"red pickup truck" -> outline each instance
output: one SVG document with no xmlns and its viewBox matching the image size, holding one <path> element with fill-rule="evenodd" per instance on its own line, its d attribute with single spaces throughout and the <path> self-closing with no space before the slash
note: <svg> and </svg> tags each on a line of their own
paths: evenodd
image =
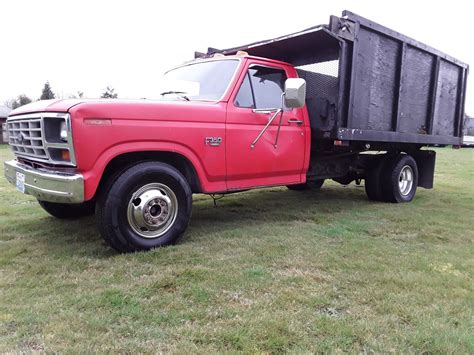
<svg viewBox="0 0 474 355">
<path fill-rule="evenodd" d="M 21 192 L 33 195 L 47 212 L 58 218 L 77 217 L 95 212 L 100 233 L 112 247 L 122 252 L 142 250 L 172 244 L 186 230 L 191 216 L 193 193 L 221 194 L 268 186 L 286 186 L 293 191 L 320 188 L 326 178 L 345 184 L 364 179 L 368 198 L 379 201 L 408 202 L 413 199 L 417 186 L 432 188 L 435 158 L 434 151 L 419 149 L 432 144 L 460 144 L 467 65 L 440 52 L 347 11 L 342 18 L 333 16 L 329 25 L 319 26 L 294 34 L 237 48 L 196 53 L 197 58 L 165 73 L 160 100 L 121 101 L 117 100 L 54 100 L 37 102 L 14 110 L 7 121 L 9 142 L 17 159 L 5 162 L 5 176 Z M 329 65 L 336 70 L 322 70 Z"/>
</svg>

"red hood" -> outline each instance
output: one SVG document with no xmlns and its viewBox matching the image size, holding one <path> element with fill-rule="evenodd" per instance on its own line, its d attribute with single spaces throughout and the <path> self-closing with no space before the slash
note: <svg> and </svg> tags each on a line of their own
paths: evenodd
<svg viewBox="0 0 474 355">
<path fill-rule="evenodd" d="M 17 115 L 22 114 L 28 113 L 43 112 L 47 111 L 52 112 L 66 112 L 72 107 L 76 105 L 85 101 L 84 99 L 53 99 L 51 100 L 43 100 L 31 103 L 20 107 L 10 112 L 9 116 Z"/>
<path fill-rule="evenodd" d="M 74 111 L 79 110 L 83 112 L 87 112 L 96 117 L 106 117 L 111 118 L 116 116 L 123 117 L 124 113 L 127 118 L 142 118 L 151 114 L 156 117 L 156 109 L 158 105 L 163 113 L 172 111 L 174 113 L 174 109 L 183 110 L 193 110 L 193 108 L 201 108 L 215 106 L 216 102 L 195 101 L 189 102 L 178 100 L 135 100 L 103 99 L 54 99 L 52 100 L 43 100 L 31 103 L 20 107 L 12 111 L 9 116 L 31 113 L 42 112 L 69 112 L 74 106 Z"/>
<path fill-rule="evenodd" d="M 127 100 L 105 99 L 103 100 L 85 100 L 76 102 L 69 110 L 73 117 L 86 118 L 98 118 L 138 120 L 158 120 L 156 119 L 168 120 L 193 121 L 194 118 L 200 117 L 202 122 L 206 121 L 202 116 L 206 116 L 217 111 L 222 112 L 222 106 L 217 102 L 203 101 L 165 100 Z"/>
</svg>

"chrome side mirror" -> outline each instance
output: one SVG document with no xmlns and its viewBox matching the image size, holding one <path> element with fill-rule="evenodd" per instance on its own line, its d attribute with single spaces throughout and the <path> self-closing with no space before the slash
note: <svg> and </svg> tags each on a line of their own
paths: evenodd
<svg viewBox="0 0 474 355">
<path fill-rule="evenodd" d="M 285 106 L 289 108 L 299 108 L 305 106 L 306 90 L 306 81 L 301 78 L 288 78 L 285 82 Z"/>
</svg>

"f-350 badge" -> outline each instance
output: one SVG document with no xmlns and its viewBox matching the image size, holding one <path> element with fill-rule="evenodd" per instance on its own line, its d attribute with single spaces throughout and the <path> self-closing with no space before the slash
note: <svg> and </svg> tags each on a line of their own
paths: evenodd
<svg viewBox="0 0 474 355">
<path fill-rule="evenodd" d="M 205 137 L 205 145 L 214 146 L 220 146 L 222 142 L 222 137 Z"/>
</svg>

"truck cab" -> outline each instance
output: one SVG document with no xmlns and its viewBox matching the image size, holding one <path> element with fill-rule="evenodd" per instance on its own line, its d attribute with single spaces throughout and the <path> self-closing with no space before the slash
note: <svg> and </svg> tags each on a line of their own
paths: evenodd
<svg viewBox="0 0 474 355">
<path fill-rule="evenodd" d="M 117 249 L 124 251 L 153 248 L 157 240 L 166 241 L 169 236 L 174 240 L 186 227 L 190 217 L 192 193 L 224 193 L 264 186 L 274 186 L 304 183 L 309 160 L 310 136 L 308 116 L 304 103 L 304 81 L 298 78 L 293 67 L 287 63 L 240 54 L 193 60 L 166 72 L 161 101 L 71 100 L 42 101 L 13 111 L 8 120 L 10 143 L 17 159 L 5 163 L 6 178 L 21 191 L 35 196 L 46 211 L 59 218 L 78 217 L 96 210 L 100 221 L 108 220 L 109 213 L 114 210 L 126 220 L 127 227 L 124 231 L 141 242 L 138 247 L 115 238 L 118 233 L 100 222 L 102 235 L 113 233 L 108 242 Z M 156 176 L 166 176 L 169 184 L 155 183 Z M 134 184 L 130 191 L 124 192 L 122 184 Z M 151 169 L 148 177 L 142 182 L 145 168 Z M 123 178 L 128 172 L 137 174 L 132 178 Z M 117 192 L 113 187 L 120 183 Z"/>
</svg>

